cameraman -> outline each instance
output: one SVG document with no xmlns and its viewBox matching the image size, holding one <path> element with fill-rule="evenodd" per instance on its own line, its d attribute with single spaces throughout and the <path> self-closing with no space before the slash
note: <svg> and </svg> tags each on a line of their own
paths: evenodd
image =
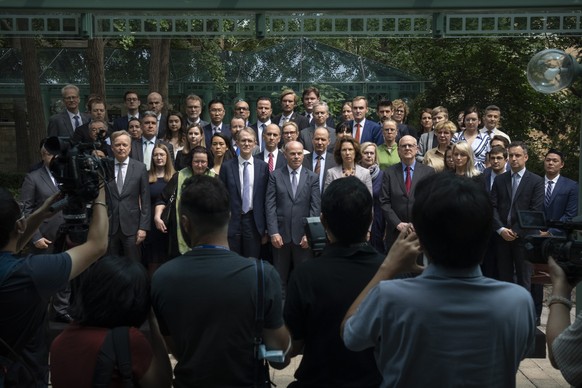
<svg viewBox="0 0 582 388">
<path fill-rule="evenodd" d="M 552 294 L 548 300 L 549 310 L 550 310 L 547 324 L 546 337 L 550 361 L 555 368 L 559 369 L 566 380 L 573 386 L 582 386 L 582 313 L 578 315 L 573 324 L 570 324 L 570 311 L 573 305 L 570 299 L 573 287 L 568 281 L 564 270 L 550 257 L 548 261 L 549 270 L 553 287 Z"/>
<path fill-rule="evenodd" d="M 5 188 L 0 188 L 0 303 L 2 310 L 0 320 L 0 387 L 48 386 L 48 341 L 46 329 L 47 307 L 49 298 L 58 291 L 66 287 L 69 281 L 74 278 L 105 253 L 107 247 L 108 225 L 107 207 L 105 203 L 105 194 L 103 186 L 93 204 L 93 216 L 85 243 L 58 254 L 48 254 L 30 255 L 19 259 L 17 255 L 44 221 L 53 215 L 50 207 L 58 198 L 58 194 L 52 195 L 35 211 L 29 217 L 25 218 L 19 205 Z"/>
</svg>

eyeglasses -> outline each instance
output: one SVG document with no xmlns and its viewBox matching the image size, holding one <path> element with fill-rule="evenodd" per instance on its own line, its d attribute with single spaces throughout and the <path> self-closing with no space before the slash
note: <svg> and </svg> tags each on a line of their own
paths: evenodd
<svg viewBox="0 0 582 388">
<path fill-rule="evenodd" d="M 410 148 L 414 148 L 418 145 L 414 144 L 401 144 L 400 147 L 401 148 L 407 149 Z"/>
<path fill-rule="evenodd" d="M 192 164 L 199 165 L 203 165 L 208 163 L 208 161 L 206 160 L 194 160 L 193 159 Z"/>
<path fill-rule="evenodd" d="M 76 96 L 68 96 L 63 98 L 65 99 L 63 100 L 72 101 L 76 100 L 80 97 Z"/>
<path fill-rule="evenodd" d="M 238 111 L 247 111 L 250 109 L 246 107 L 236 107 L 235 110 Z"/>
</svg>

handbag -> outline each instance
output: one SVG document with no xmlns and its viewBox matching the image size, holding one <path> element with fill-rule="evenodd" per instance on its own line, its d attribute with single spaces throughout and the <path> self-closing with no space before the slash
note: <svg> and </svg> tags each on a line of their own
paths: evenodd
<svg viewBox="0 0 582 388">
<path fill-rule="evenodd" d="M 170 218 L 171 210 L 174 205 L 176 199 L 177 189 L 176 189 L 171 196 L 163 211 L 162 210 L 161 219 L 164 223 L 167 226 L 170 220 Z"/>
</svg>

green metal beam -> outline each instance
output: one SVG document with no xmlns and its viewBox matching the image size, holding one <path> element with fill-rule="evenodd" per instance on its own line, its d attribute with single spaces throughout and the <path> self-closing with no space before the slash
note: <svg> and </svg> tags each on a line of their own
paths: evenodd
<svg viewBox="0 0 582 388">
<path fill-rule="evenodd" d="M 322 10 L 342 10 L 367 12 L 373 10 L 394 10 L 434 11 L 459 9 L 468 10 L 482 10 L 535 9 L 543 10 L 554 9 L 581 9 L 581 4 L 579 0 L 505 0 L 408 0 L 362 0 L 358 1 L 346 0 L 327 1 L 325 5 L 311 0 L 296 0 L 291 2 L 264 0 L 170 0 L 163 1 L 155 0 L 141 0 L 137 2 L 129 0 L 122 1 L 116 0 L 86 0 L 75 2 L 68 0 L 0 0 L 0 9 L 11 10 L 71 11 L 85 12 L 98 11 L 151 11 L 188 10 L 192 11 L 209 10 L 273 11 Z"/>
</svg>

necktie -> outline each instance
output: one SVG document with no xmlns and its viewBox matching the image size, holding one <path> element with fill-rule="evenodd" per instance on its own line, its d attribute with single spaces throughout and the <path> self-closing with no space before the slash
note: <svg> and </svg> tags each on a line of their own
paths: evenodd
<svg viewBox="0 0 582 388">
<path fill-rule="evenodd" d="M 132 120 L 136 120 L 138 119 L 134 116 L 133 115 L 130 119 L 129 121 L 128 119 L 128 122 Z"/>
<path fill-rule="evenodd" d="M 151 161 L 151 155 L 152 153 L 149 147 L 147 146 L 154 143 L 150 142 L 152 141 L 146 140 L 144 142 L 144 165 L 145 163 L 147 169 L 149 170 L 150 169 Z"/>
<path fill-rule="evenodd" d="M 307 114 L 308 122 L 311 126 L 312 120 L 312 114 L 310 113 Z"/>
<path fill-rule="evenodd" d="M 250 211 L 251 202 L 250 195 L 250 175 L 248 166 L 249 162 L 245 160 L 243 171 L 243 187 L 242 210 L 244 214 Z"/>
<path fill-rule="evenodd" d="M 519 183 L 520 177 L 518 173 L 513 173 L 512 176 L 512 186 L 510 210 L 509 210 L 507 218 L 507 224 L 510 225 L 512 224 L 512 214 L 514 199 Z"/>
<path fill-rule="evenodd" d="M 547 183 L 547 187 L 545 195 L 545 199 L 544 204 L 546 208 L 550 205 L 549 204 L 552 192 L 552 184 L 555 182 L 551 181 L 548 181 Z"/>
<path fill-rule="evenodd" d="M 290 120 L 287 117 L 283 116 L 282 116 L 280 120 L 279 126 L 281 127 Z"/>
<path fill-rule="evenodd" d="M 314 170 L 315 174 L 319 176 L 320 175 L 321 167 L 321 162 L 322 156 L 318 155 L 316 157 L 316 164 Z"/>
<path fill-rule="evenodd" d="M 75 124 L 75 129 L 81 125 L 79 116 L 77 115 L 76 115 L 72 118 L 74 118 Z"/>
<path fill-rule="evenodd" d="M 405 185 L 407 196 L 410 192 L 411 188 L 411 175 L 410 170 L 411 170 L 410 166 L 407 166 L 406 168 L 406 172 Z"/>
<path fill-rule="evenodd" d="M 117 175 L 116 184 L 118 189 L 118 193 L 121 193 L 123 188 L 124 179 L 123 178 L 123 169 L 122 171 L 123 165 L 126 163 L 117 163 L 118 167 L 118 171 Z"/>
<path fill-rule="evenodd" d="M 358 122 L 356 125 L 356 132 L 355 139 L 359 142 L 360 140 L 360 136 L 361 136 L 360 132 L 361 130 L 361 126 Z"/>
<path fill-rule="evenodd" d="M 274 168 L 274 161 L 273 154 L 270 152 L 268 155 L 269 158 L 268 161 L 269 172 L 273 172 Z"/>
<path fill-rule="evenodd" d="M 292 188 L 293 198 L 295 198 L 297 189 L 297 172 L 298 171 L 294 170 L 292 172 L 292 179 L 291 184 L 292 182 Z"/>
<path fill-rule="evenodd" d="M 221 132 L 219 127 L 214 127 L 213 130 L 213 134 L 219 133 Z"/>
</svg>

